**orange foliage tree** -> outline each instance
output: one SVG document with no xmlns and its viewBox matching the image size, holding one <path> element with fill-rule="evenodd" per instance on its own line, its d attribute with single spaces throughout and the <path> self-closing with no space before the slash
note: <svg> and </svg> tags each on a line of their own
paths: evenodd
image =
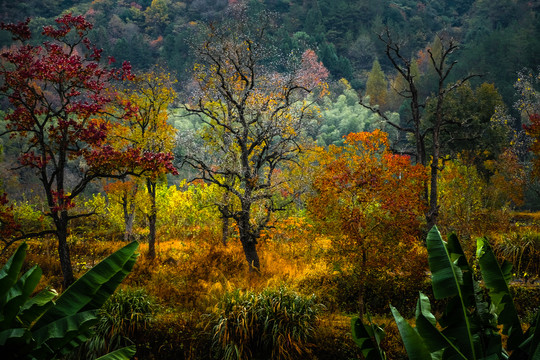
<svg viewBox="0 0 540 360">
<path fill-rule="evenodd" d="M 318 223 L 333 239 L 336 260 L 342 264 L 342 268 L 350 270 L 358 275 L 362 284 L 378 271 L 397 271 L 410 261 L 407 255 L 418 241 L 425 204 L 421 198 L 424 182 L 427 178 L 427 173 L 423 165 L 412 165 L 409 157 L 390 153 L 387 134 L 379 130 L 372 132 L 351 133 L 346 138 L 344 147 L 329 146 L 328 150 L 320 150 L 320 169 L 313 182 L 314 192 L 308 201 L 310 212 Z M 362 288 L 360 294 L 360 302 L 363 302 Z"/>
</svg>

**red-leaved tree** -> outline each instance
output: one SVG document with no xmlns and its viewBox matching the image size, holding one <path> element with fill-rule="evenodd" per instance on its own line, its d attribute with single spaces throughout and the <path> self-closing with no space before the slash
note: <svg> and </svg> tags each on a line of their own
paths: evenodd
<svg viewBox="0 0 540 360">
<path fill-rule="evenodd" d="M 320 165 L 313 182 L 313 192 L 308 202 L 308 210 L 324 232 L 332 237 L 334 261 L 342 264 L 341 269 L 357 274 L 359 295 L 359 307 L 363 310 L 364 288 L 378 278 L 398 273 L 411 277 L 412 272 L 418 273 L 420 254 L 418 248 L 422 216 L 425 206 L 421 198 L 424 182 L 427 178 L 425 167 L 419 164 L 413 166 L 408 156 L 393 154 L 389 149 L 389 141 L 386 133 L 379 130 L 372 132 L 352 133 L 345 137 L 345 143 L 343 147 L 331 145 L 327 150 L 319 149 L 317 154 Z"/>
<path fill-rule="evenodd" d="M 67 241 L 69 220 L 91 215 L 87 212 L 79 212 L 75 207 L 75 200 L 86 188 L 89 183 L 99 177 L 122 178 L 128 174 L 139 175 L 162 167 L 173 172 L 172 154 L 146 151 L 129 143 L 123 148 L 113 147 L 109 134 L 114 126 L 134 115 L 137 108 L 129 104 L 120 116 L 112 116 L 106 111 L 112 108 L 113 95 L 110 90 L 113 83 L 132 79 L 129 63 L 125 63 L 117 70 L 101 64 L 101 51 L 88 40 L 87 35 L 93 26 L 84 17 L 68 14 L 56 19 L 56 26 L 44 26 L 42 35 L 48 39 L 39 45 L 32 45 L 29 20 L 16 24 L 1 24 L 0 28 L 12 32 L 15 45 L 1 54 L 2 62 L 0 66 L 0 93 L 8 97 L 12 110 L 5 116 L 6 131 L 0 135 L 9 134 L 24 140 L 25 146 L 20 156 L 20 166 L 33 169 L 42 185 L 47 204 L 46 216 L 52 217 L 54 227 L 36 234 L 24 234 L 21 230 L 19 238 L 38 235 L 53 234 L 58 238 L 58 250 L 65 288 L 74 281 Z"/>
</svg>

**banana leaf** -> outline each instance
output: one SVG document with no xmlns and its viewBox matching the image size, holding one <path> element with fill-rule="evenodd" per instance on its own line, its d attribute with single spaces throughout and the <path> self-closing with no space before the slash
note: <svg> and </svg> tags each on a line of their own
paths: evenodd
<svg viewBox="0 0 540 360">
<path fill-rule="evenodd" d="M 136 351 L 136 347 L 133 345 L 126 347 L 114 351 L 98 358 L 95 360 L 123 360 L 130 359 L 135 355 Z"/>
<path fill-rule="evenodd" d="M 511 351 L 517 348 L 525 339 L 521 328 L 521 324 L 508 287 L 508 283 L 511 276 L 511 271 L 512 267 L 509 263 L 505 262 L 500 267 L 490 245 L 486 238 L 479 238 L 477 241 L 477 257 L 485 285 L 488 289 L 492 304 L 495 306 L 495 311 L 498 316 L 498 323 L 503 325 L 503 334 L 508 335 L 507 349 Z"/>
<path fill-rule="evenodd" d="M 30 296 L 38 284 L 42 274 L 42 270 L 38 267 L 34 266 L 23 275 L 19 279 L 8 291 L 5 295 L 5 302 L 2 310 L 3 316 L 0 322 L 0 330 L 19 326 L 14 322 L 22 306 L 29 300 Z"/>
<path fill-rule="evenodd" d="M 52 300 L 58 296 L 57 292 L 53 289 L 44 289 L 34 296 L 27 301 L 20 309 L 19 313 L 17 317 L 21 324 L 25 326 L 30 327 L 35 320 L 37 319 L 51 307 L 54 306 L 54 302 Z"/>
<path fill-rule="evenodd" d="M 471 302 L 468 300 L 472 286 L 468 283 L 470 278 L 468 274 L 466 274 L 464 283 L 464 272 L 470 272 L 467 264 L 463 262 L 463 252 L 456 238 L 450 238 L 450 253 L 436 226 L 429 231 L 427 238 L 428 261 L 432 276 L 432 286 L 435 298 L 440 299 L 450 298 L 448 304 L 444 321 L 441 321 L 441 325 L 445 327 L 443 334 L 449 338 L 454 338 L 461 352 L 469 359 L 477 359 L 475 347 L 475 339 L 473 335 L 467 305 Z"/>
<path fill-rule="evenodd" d="M 420 335 L 400 314 L 397 309 L 391 306 L 391 310 L 397 325 L 403 342 L 409 358 L 409 360 L 433 360 L 430 352 L 424 340 Z"/>
<path fill-rule="evenodd" d="M 365 359 L 366 360 L 385 360 L 386 356 L 380 347 L 380 342 L 384 336 L 384 331 L 381 327 L 374 324 L 368 316 L 369 325 L 367 327 L 358 316 L 351 319 L 352 335 L 353 339 L 360 349 Z"/>
<path fill-rule="evenodd" d="M 64 354 L 68 353 L 83 342 L 90 338 L 93 333 L 93 326 L 97 324 L 98 320 L 97 315 L 97 310 L 81 312 L 70 316 L 63 317 L 44 326 L 33 332 L 33 336 L 37 343 L 36 350 L 31 354 L 38 359 L 45 359 L 50 358 L 50 355 Z"/>
<path fill-rule="evenodd" d="M 55 306 L 48 311 L 39 319 L 34 328 L 38 329 L 50 322 L 63 317 L 73 315 L 81 311 L 99 309 L 122 281 L 130 272 L 136 260 L 137 256 L 135 252 L 138 246 L 138 242 L 132 242 L 109 256 L 91 269 L 69 287 L 57 300 Z"/>
<path fill-rule="evenodd" d="M 120 249 L 91 269 L 63 293 L 54 304 L 53 299 L 57 295 L 55 291 L 47 289 L 30 298 L 42 275 L 41 269 L 35 266 L 18 279 L 28 246 L 25 242 L 20 246 L 0 271 L 0 346 L 14 356 L 19 357 L 29 355 L 36 359 L 51 359 L 66 354 L 86 340 L 93 334 L 93 328 L 97 321 L 97 311 L 131 270 L 136 260 L 138 243 L 133 242 Z M 114 354 L 110 359 L 127 359 L 134 354 L 134 348 L 127 348 Z"/>
<path fill-rule="evenodd" d="M 9 259 L 4 266 L 0 270 L 0 309 L 3 309 L 7 300 L 5 296 L 11 288 L 17 281 L 18 277 L 23 265 L 23 262 L 26 256 L 26 252 L 28 245 L 24 242 L 19 246 L 15 252 Z"/>
<path fill-rule="evenodd" d="M 444 350 L 447 354 L 451 354 L 457 358 L 467 360 L 467 358 L 452 341 L 439 331 L 435 317 L 431 312 L 431 306 L 428 297 L 421 292 L 417 303 L 416 316 L 416 328 L 418 332 L 423 339 L 427 347 L 432 354 L 432 356 L 436 356 Z"/>
</svg>

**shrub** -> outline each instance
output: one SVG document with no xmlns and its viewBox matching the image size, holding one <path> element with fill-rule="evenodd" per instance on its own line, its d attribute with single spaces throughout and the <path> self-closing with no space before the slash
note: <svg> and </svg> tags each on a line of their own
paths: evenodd
<svg viewBox="0 0 540 360">
<path fill-rule="evenodd" d="M 526 278 L 540 275 L 540 270 L 539 266 L 540 258 L 540 233 L 534 230 L 528 228 L 513 232 L 503 235 L 501 240 L 494 246 L 494 251 L 498 256 L 511 262 L 514 266 L 514 273 L 518 276 Z"/>
<path fill-rule="evenodd" d="M 236 290 L 225 294 L 218 304 L 211 317 L 213 326 L 213 346 L 220 359 L 252 359 L 265 354 L 271 354 L 270 359 L 289 359 L 302 358 L 310 353 L 310 341 L 314 333 L 319 314 L 323 307 L 317 301 L 315 296 L 305 297 L 281 287 L 277 290 L 267 289 L 258 294 L 253 292 Z"/>
<path fill-rule="evenodd" d="M 144 331 L 143 334 L 147 346 L 144 348 L 137 348 L 137 354 L 139 359 L 171 360 L 192 360 L 209 359 L 210 355 L 212 340 L 210 333 L 204 329 L 204 322 L 201 322 L 200 314 L 193 312 L 179 312 L 175 310 L 170 311 L 166 309 L 156 314 L 154 319 Z"/>
<path fill-rule="evenodd" d="M 95 335 L 79 348 L 75 356 L 80 359 L 82 355 L 87 358 L 91 356 L 97 357 L 120 348 L 135 344 L 138 348 L 146 342 L 141 335 L 153 319 L 156 305 L 144 289 L 128 289 L 118 291 L 112 295 L 98 312 L 98 321 L 95 327 Z"/>
</svg>

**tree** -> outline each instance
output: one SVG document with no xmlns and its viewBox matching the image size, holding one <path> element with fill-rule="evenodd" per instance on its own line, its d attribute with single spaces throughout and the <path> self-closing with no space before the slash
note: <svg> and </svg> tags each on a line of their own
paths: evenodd
<svg viewBox="0 0 540 360">
<path fill-rule="evenodd" d="M 504 149 L 509 146 L 512 130 L 508 124 L 492 119 L 496 111 L 504 113 L 504 104 L 501 96 L 493 84 L 483 83 L 474 90 L 468 82 L 447 94 L 441 111 L 444 116 L 445 123 L 440 135 L 441 153 L 446 157 L 455 158 L 459 155 L 482 170 L 484 161 L 497 159 Z M 436 99 L 431 98 L 427 100 L 424 117 L 425 127 L 432 126 L 436 112 Z M 428 138 L 428 147 L 432 139 Z"/>
<path fill-rule="evenodd" d="M 432 121 L 425 127 L 424 114 L 425 102 L 421 97 L 418 77 L 416 74 L 415 59 L 410 60 L 403 54 L 402 43 L 393 39 L 389 29 L 387 28 L 378 38 L 385 44 L 385 52 L 395 70 L 402 76 L 406 83 L 406 88 L 399 94 L 409 101 L 410 107 L 410 119 L 403 125 L 392 120 L 381 111 L 368 104 L 363 105 L 376 112 L 386 120 L 388 124 L 399 130 L 413 135 L 416 148 L 413 152 L 417 162 L 423 165 L 427 165 L 429 155 L 430 169 L 430 181 L 425 185 L 424 198 L 429 205 L 425 215 L 428 229 L 432 228 L 437 222 L 439 208 L 437 180 L 440 167 L 442 139 L 441 134 L 448 125 L 453 123 L 445 117 L 444 106 L 447 96 L 475 75 L 469 75 L 449 85 L 446 83 L 457 61 L 450 61 L 450 57 L 459 47 L 453 38 L 447 39 L 440 37 L 439 41 L 435 41 L 435 49 L 428 48 L 429 68 L 431 73 L 435 75 L 436 89 L 432 96 L 433 102 Z M 426 142 L 429 137 L 430 143 L 428 148 Z"/>
<path fill-rule="evenodd" d="M 217 185 L 230 195 L 230 206 L 218 206 L 222 216 L 236 222 L 240 239 L 250 270 L 259 270 L 260 266 L 256 246 L 262 230 L 266 228 L 273 212 L 283 209 L 284 203 L 278 201 L 276 193 L 282 182 L 278 180 L 276 173 L 280 166 L 294 160 L 298 152 L 304 122 L 310 111 L 312 102 L 305 101 L 307 94 L 321 85 L 328 73 L 311 50 L 304 53 L 301 66 L 287 74 L 279 73 L 262 64 L 268 55 L 262 41 L 269 21 L 262 18 L 255 27 L 249 24 L 241 12 L 229 14 L 233 22 L 221 27 L 211 26 L 207 27 L 206 40 L 195 49 L 200 59 L 194 70 L 198 90 L 187 109 L 194 114 L 199 115 L 201 121 L 207 125 L 202 134 L 209 153 L 214 154 L 214 158 L 203 158 L 199 152 L 188 154 L 183 160 L 200 172 L 199 178 Z"/>
<path fill-rule="evenodd" d="M 93 180 L 104 177 L 122 178 L 129 174 L 140 174 L 163 167 L 172 168 L 172 155 L 148 151 L 131 144 L 116 149 L 111 146 L 110 134 L 116 123 L 129 117 L 135 111 L 133 107 L 126 108 L 118 119 L 108 115 L 112 100 L 109 89 L 115 81 L 131 79 L 130 64 L 124 63 L 121 69 L 109 69 L 100 65 L 101 50 L 94 47 L 86 36 L 93 26 L 81 16 L 66 14 L 56 20 L 57 26 L 44 26 L 43 35 L 50 40 L 36 46 L 31 43 L 32 34 L 29 28 L 29 19 L 22 23 L 14 24 L 2 24 L 1 28 L 10 31 L 20 44 L 2 52 L 3 63 L 0 68 L 1 87 L 0 92 L 7 97 L 13 109 L 4 119 L 7 130 L 0 135 L 9 134 L 24 140 L 25 146 L 20 157 L 20 166 L 34 171 L 42 186 L 48 209 L 44 214 L 53 220 L 54 227 L 35 234 L 23 234 L 18 238 L 25 238 L 32 235 L 54 234 L 58 240 L 58 249 L 64 287 L 69 286 L 74 280 L 67 240 L 69 222 L 76 218 L 90 216 L 92 212 L 76 212 L 75 201 Z"/>
<path fill-rule="evenodd" d="M 379 62 L 377 59 L 375 59 L 371 70 L 368 76 L 366 84 L 366 95 L 370 97 L 370 105 L 378 105 L 382 110 L 386 109 L 387 99 L 387 83 L 384 72 L 383 72 Z"/>
<path fill-rule="evenodd" d="M 133 227 L 135 219 L 136 197 L 138 190 L 138 183 L 133 180 L 128 180 L 122 179 L 105 185 L 104 188 L 107 194 L 107 198 L 110 202 L 119 204 L 121 206 L 124 223 L 124 241 L 131 241 L 133 236 Z"/>
<path fill-rule="evenodd" d="M 318 158 L 320 165 L 313 182 L 314 193 L 308 201 L 308 209 L 327 234 L 333 236 L 334 249 L 344 269 L 351 268 L 359 277 L 361 312 L 363 308 L 363 288 L 374 273 L 387 270 L 396 271 L 415 243 L 420 235 L 421 218 L 425 207 L 421 197 L 426 176 L 425 168 L 420 164 L 412 165 L 408 156 L 391 154 L 387 134 L 379 130 L 371 132 L 352 133 L 347 136 L 343 147 L 330 145 L 327 151 L 319 150 Z"/>
<path fill-rule="evenodd" d="M 167 123 L 167 109 L 174 99 L 176 95 L 172 87 L 173 82 L 168 74 L 161 70 L 137 75 L 122 95 L 124 106 L 135 106 L 136 112 L 128 121 L 122 130 L 124 138 L 146 151 L 156 153 L 166 153 L 171 154 L 176 142 L 176 131 L 173 126 Z M 160 167 L 145 173 L 144 178 L 150 202 L 150 208 L 147 216 L 149 231 L 149 244 L 148 257 L 151 259 L 155 257 L 156 227 L 157 214 L 156 201 L 156 192 L 158 181 L 167 173 L 177 174 L 176 168 L 168 167 Z"/>
<path fill-rule="evenodd" d="M 335 96 L 326 96 L 321 100 L 320 126 L 316 134 L 317 142 L 319 146 L 326 146 L 331 144 L 338 145 L 343 145 L 345 136 L 351 133 L 366 131 L 371 131 L 377 128 L 396 133 L 396 130 L 387 125 L 384 120 L 375 113 L 365 108 L 359 104 L 360 99 L 358 94 L 345 79 L 340 79 L 338 87 L 332 89 L 331 94 Z M 399 117 L 397 113 L 386 115 L 389 117 Z"/>
</svg>

